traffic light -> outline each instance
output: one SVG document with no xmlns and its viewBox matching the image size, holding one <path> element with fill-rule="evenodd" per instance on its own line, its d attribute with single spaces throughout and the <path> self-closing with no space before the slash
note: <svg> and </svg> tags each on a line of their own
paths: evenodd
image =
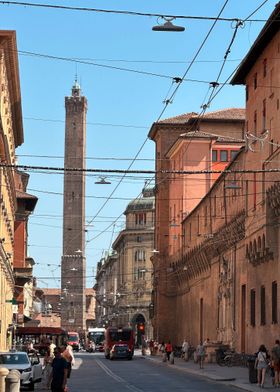
<svg viewBox="0 0 280 392">
<path fill-rule="evenodd" d="M 145 331 L 145 325 L 143 323 L 139 323 L 141 324 L 138 324 L 138 331 L 140 331 L 142 333 L 146 332 Z"/>
</svg>

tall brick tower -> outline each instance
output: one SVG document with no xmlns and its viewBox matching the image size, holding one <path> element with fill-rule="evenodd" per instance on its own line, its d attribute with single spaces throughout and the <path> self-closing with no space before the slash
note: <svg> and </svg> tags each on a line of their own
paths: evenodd
<svg viewBox="0 0 280 392">
<path fill-rule="evenodd" d="M 64 197 L 63 220 L 63 253 L 61 263 L 61 326 L 69 331 L 75 331 L 80 332 L 84 331 L 86 327 L 85 318 L 85 283 L 86 265 L 84 253 L 85 251 L 85 175 L 83 171 L 69 171 L 64 173 Z M 72 88 L 72 93 L 70 97 L 65 97 L 66 118 L 65 131 L 65 152 L 64 165 L 65 169 L 70 168 L 74 168 L 85 169 L 86 123 L 87 101 L 86 97 L 82 96 L 80 87 L 76 80 Z"/>
</svg>

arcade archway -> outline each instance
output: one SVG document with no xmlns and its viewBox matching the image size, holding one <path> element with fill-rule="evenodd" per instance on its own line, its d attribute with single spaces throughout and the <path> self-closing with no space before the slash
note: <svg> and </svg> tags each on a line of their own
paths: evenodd
<svg viewBox="0 0 280 392">
<path fill-rule="evenodd" d="M 132 323 L 135 333 L 135 345 L 139 347 L 140 346 L 142 345 L 142 341 L 144 336 L 145 336 L 146 324 L 146 320 L 142 313 L 141 315 L 140 313 L 133 316 Z"/>
</svg>

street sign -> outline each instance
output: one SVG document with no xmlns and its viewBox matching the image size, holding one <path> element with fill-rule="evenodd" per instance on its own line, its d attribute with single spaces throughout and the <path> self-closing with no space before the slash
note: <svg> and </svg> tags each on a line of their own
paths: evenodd
<svg viewBox="0 0 280 392">
<path fill-rule="evenodd" d="M 10 303 L 14 305 L 17 305 L 17 302 L 15 298 L 10 299 L 12 300 L 7 300 L 4 302 L 9 303 Z"/>
</svg>

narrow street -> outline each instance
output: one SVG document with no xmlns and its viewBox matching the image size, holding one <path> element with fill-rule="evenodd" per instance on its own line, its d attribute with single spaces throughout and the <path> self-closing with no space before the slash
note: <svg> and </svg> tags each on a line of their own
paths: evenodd
<svg viewBox="0 0 280 392">
<path fill-rule="evenodd" d="M 237 389 L 218 382 L 210 381 L 206 379 L 191 375 L 185 373 L 162 363 L 155 363 L 144 358 L 137 352 L 132 361 L 124 360 L 113 360 L 115 361 L 106 360 L 103 353 L 96 353 L 92 354 L 84 353 L 80 353 L 75 355 L 75 366 L 68 384 L 69 392 L 77 391 L 82 392 L 98 391 L 99 392 L 122 392 L 126 390 L 137 392 L 145 392 L 152 391 L 169 392 L 173 390 L 180 391 L 206 391 L 210 392 L 227 391 L 237 391 Z"/>
</svg>

